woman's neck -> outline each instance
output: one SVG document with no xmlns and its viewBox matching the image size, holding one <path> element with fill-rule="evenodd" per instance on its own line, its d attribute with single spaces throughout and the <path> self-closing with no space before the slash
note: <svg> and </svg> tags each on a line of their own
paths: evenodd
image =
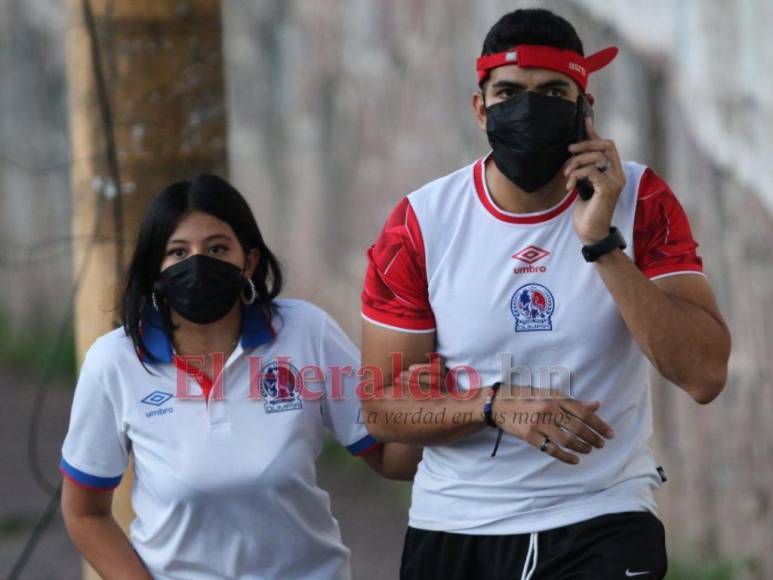
<svg viewBox="0 0 773 580">
<path fill-rule="evenodd" d="M 226 357 L 234 350 L 241 333 L 242 317 L 240 303 L 237 302 L 232 309 L 224 318 L 209 324 L 197 324 L 189 321 L 172 312 L 172 321 L 177 328 L 174 332 L 172 339 L 176 354 L 183 356 L 202 355 L 218 352 L 223 352 Z"/>
</svg>

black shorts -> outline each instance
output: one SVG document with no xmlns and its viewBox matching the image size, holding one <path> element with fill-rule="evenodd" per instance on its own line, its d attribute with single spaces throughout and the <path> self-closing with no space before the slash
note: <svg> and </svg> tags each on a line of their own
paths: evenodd
<svg viewBox="0 0 773 580">
<path fill-rule="evenodd" d="M 659 518 L 647 511 L 608 514 L 536 534 L 536 545 L 530 549 L 533 534 L 504 535 L 470 535 L 422 530 L 409 527 L 405 538 L 400 575 L 401 580 L 520 580 L 524 569 L 534 570 L 530 580 L 614 580 L 632 578 L 643 580 L 661 579 L 666 575 L 667 563 L 664 528 Z"/>
</svg>

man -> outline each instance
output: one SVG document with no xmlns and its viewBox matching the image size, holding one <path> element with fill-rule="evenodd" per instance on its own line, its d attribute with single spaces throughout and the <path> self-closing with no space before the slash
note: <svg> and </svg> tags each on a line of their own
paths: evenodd
<svg viewBox="0 0 773 580">
<path fill-rule="evenodd" d="M 363 402 L 368 429 L 379 439 L 426 446 L 416 477 L 401 569 L 403 579 L 540 578 L 663 578 L 667 567 L 663 527 L 655 513 L 653 491 L 665 481 L 647 445 L 652 430 L 649 363 L 701 405 L 712 401 L 724 387 L 731 339 L 703 270 L 685 213 L 666 183 L 647 166 L 621 161 L 614 143 L 599 136 L 583 109 L 588 75 L 609 63 L 617 52 L 613 47 L 587 57 L 572 25 L 547 10 L 535 9 L 508 13 L 488 32 L 478 64 L 479 88 L 471 101 L 478 124 L 486 132 L 493 151 L 475 163 L 412 192 L 396 206 L 372 249 L 363 294 L 363 363 L 383 374 L 383 388 Z M 445 368 L 423 364 L 433 351 L 443 357 Z M 431 385 L 429 394 L 413 387 Z"/>
</svg>

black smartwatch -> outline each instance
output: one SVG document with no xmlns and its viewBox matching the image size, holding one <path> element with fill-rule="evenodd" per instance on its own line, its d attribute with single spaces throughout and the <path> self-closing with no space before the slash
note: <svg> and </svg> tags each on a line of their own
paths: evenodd
<svg viewBox="0 0 773 580">
<path fill-rule="evenodd" d="M 597 260 L 602 256 L 613 250 L 618 248 L 625 249 L 627 245 L 622 235 L 616 227 L 610 227 L 609 235 L 594 244 L 586 245 L 582 247 L 582 255 L 587 262 L 593 262 Z"/>
</svg>

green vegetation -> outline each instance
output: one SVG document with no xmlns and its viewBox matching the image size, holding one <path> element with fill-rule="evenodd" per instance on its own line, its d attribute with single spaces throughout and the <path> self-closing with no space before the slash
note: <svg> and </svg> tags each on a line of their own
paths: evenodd
<svg viewBox="0 0 773 580">
<path fill-rule="evenodd" d="M 16 514 L 9 514 L 0 520 L 0 539 L 10 538 L 14 538 L 22 534 L 26 534 L 34 527 L 36 522 L 34 518 L 26 515 Z"/>
<path fill-rule="evenodd" d="M 340 467 L 347 466 L 356 468 L 361 462 L 360 460 L 354 457 L 337 441 L 332 436 L 328 436 L 325 440 L 320 459 L 334 464 Z"/>
<path fill-rule="evenodd" d="M 727 561 L 717 561 L 713 562 L 707 561 L 700 562 L 694 561 L 690 562 L 686 561 L 669 561 L 669 570 L 665 580 L 733 580 L 736 576 L 739 567 L 738 563 Z"/>
<path fill-rule="evenodd" d="M 0 367 L 6 369 L 37 373 L 42 373 L 51 356 L 56 356 L 51 362 L 53 374 L 55 378 L 72 380 L 76 376 L 75 349 L 74 333 L 71 325 L 67 330 L 61 349 L 55 353 L 58 329 L 52 324 L 44 325 L 38 322 L 24 329 L 14 328 L 7 315 L 0 310 Z"/>
</svg>

